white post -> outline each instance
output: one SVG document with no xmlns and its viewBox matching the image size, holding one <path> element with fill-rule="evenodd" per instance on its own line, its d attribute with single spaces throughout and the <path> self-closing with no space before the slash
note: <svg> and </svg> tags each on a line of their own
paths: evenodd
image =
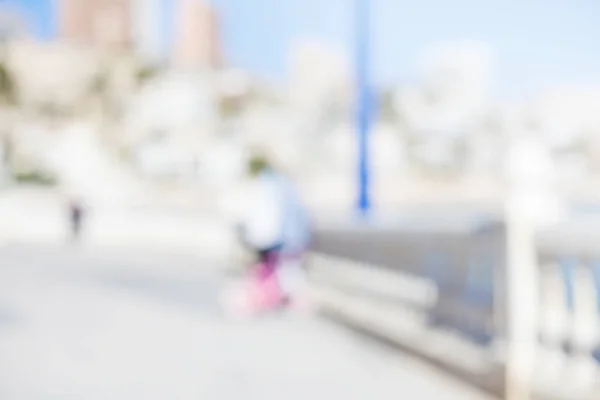
<svg viewBox="0 0 600 400">
<path fill-rule="evenodd" d="M 509 189 L 505 212 L 507 224 L 508 243 L 508 251 L 506 280 L 508 351 L 506 369 L 506 400 L 531 400 L 533 395 L 532 381 L 536 358 L 538 329 L 539 275 L 536 257 L 535 232 L 540 225 L 554 222 L 559 216 L 559 203 L 553 189 L 554 174 L 552 156 L 544 144 L 532 138 L 523 138 L 516 140 L 510 148 L 507 159 L 507 170 Z"/>
<path fill-rule="evenodd" d="M 530 400 L 532 395 L 531 381 L 534 367 L 537 316 L 535 305 L 537 301 L 535 288 L 536 284 L 535 271 L 536 265 L 535 258 L 534 229 L 532 225 L 515 206 L 514 201 L 509 199 L 506 211 L 508 242 L 507 284 L 506 288 L 508 323 L 508 339 L 506 371 L 506 400 Z"/>
</svg>

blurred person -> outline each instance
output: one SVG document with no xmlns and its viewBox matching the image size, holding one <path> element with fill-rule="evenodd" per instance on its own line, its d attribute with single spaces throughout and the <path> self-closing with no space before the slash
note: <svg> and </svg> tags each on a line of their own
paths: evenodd
<svg viewBox="0 0 600 400">
<path fill-rule="evenodd" d="M 68 205 L 68 215 L 70 228 L 71 238 L 72 242 L 77 242 L 80 240 L 83 222 L 84 216 L 84 208 L 81 200 L 74 198 L 70 198 Z"/>
<path fill-rule="evenodd" d="M 280 306 L 299 299 L 305 278 L 301 263 L 310 243 L 310 227 L 308 214 L 291 180 L 273 167 L 266 157 L 254 156 L 249 161 L 248 170 L 250 178 L 244 212 L 238 227 L 238 234 L 245 245 L 253 251 L 258 263 L 252 271 L 262 293 L 253 293 L 264 300 L 265 306 Z"/>
</svg>

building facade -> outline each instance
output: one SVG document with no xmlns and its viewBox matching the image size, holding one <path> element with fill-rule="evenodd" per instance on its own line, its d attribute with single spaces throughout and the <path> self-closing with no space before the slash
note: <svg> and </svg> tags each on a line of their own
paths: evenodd
<svg viewBox="0 0 600 400">
<path fill-rule="evenodd" d="M 221 63 L 221 46 L 219 32 L 218 15 L 214 8 L 204 0 L 59 0 L 58 18 L 59 38 L 102 47 L 123 47 L 131 45 L 141 54 L 148 57 L 171 62 L 174 66 L 187 69 L 208 68 L 217 68 Z"/>
<path fill-rule="evenodd" d="M 174 31 L 174 41 L 172 49 L 172 61 L 174 66 L 186 69 L 209 68 L 217 68 L 221 63 L 220 44 L 218 18 L 214 8 L 202 0 L 179 0 L 176 5 Z"/>
<path fill-rule="evenodd" d="M 126 47 L 131 43 L 132 21 L 132 0 L 59 0 L 58 5 L 58 35 L 60 39 L 97 46 L 116 47 Z"/>
</svg>

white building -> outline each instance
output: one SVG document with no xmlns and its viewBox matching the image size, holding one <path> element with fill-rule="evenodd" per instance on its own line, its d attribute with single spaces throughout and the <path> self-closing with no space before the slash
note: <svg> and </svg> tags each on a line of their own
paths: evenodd
<svg viewBox="0 0 600 400">
<path fill-rule="evenodd" d="M 332 101 L 351 100 L 352 84 L 350 69 L 345 54 L 334 46 L 330 46 L 319 40 L 311 40 L 307 38 L 296 42 L 290 51 L 288 65 L 288 89 L 289 98 L 293 105 L 309 112 L 321 109 L 323 104 Z"/>
<path fill-rule="evenodd" d="M 24 106 L 35 104 L 52 103 L 60 106 L 74 106 L 90 89 L 90 84 L 98 71 L 99 62 L 95 54 L 90 50 L 60 43 L 42 43 L 26 40 L 10 41 L 8 60 L 11 68 L 15 73 L 20 98 Z"/>
<path fill-rule="evenodd" d="M 600 132 L 600 115 L 598 111 L 600 107 L 600 87 L 592 85 L 581 86 L 575 85 L 563 85 L 551 89 L 541 94 L 532 105 L 529 111 L 532 119 L 538 124 L 540 130 L 554 148 L 569 146 L 583 139 L 588 135 Z"/>
<path fill-rule="evenodd" d="M 421 132 L 452 132 L 465 131 L 483 113 L 487 111 L 489 105 L 492 75 L 492 65 L 490 51 L 483 44 L 468 42 L 451 42 L 438 45 L 427 50 L 422 57 L 422 80 L 417 86 L 410 88 L 404 88 L 396 94 L 395 104 L 397 111 L 406 117 L 412 129 Z"/>
</svg>

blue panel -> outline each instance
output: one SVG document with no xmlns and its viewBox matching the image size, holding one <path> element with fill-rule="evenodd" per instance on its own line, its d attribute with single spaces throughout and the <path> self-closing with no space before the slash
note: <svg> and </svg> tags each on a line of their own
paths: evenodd
<svg viewBox="0 0 600 400">
<path fill-rule="evenodd" d="M 600 314 L 600 260 L 596 260 L 592 262 L 590 266 L 592 271 L 594 281 L 594 285 L 596 294 L 596 299 L 597 309 Z"/>
<path fill-rule="evenodd" d="M 442 288 L 447 287 L 450 282 L 449 278 L 451 273 L 450 268 L 449 261 L 448 257 L 438 252 L 434 251 L 428 251 L 425 256 L 425 269 L 427 276 L 435 282 L 438 287 Z"/>
<path fill-rule="evenodd" d="M 577 264 L 577 259 L 570 257 L 564 257 L 559 262 L 563 283 L 565 296 L 565 300 L 567 307 L 569 311 L 573 311 L 574 307 L 574 269 Z"/>
<path fill-rule="evenodd" d="M 467 279 L 464 296 L 465 300 L 470 303 L 474 303 L 475 306 L 480 307 L 491 307 L 493 304 L 493 291 L 494 287 L 493 283 L 494 273 L 494 264 L 490 253 L 479 257 L 475 257 L 470 261 L 467 274 Z"/>
</svg>

